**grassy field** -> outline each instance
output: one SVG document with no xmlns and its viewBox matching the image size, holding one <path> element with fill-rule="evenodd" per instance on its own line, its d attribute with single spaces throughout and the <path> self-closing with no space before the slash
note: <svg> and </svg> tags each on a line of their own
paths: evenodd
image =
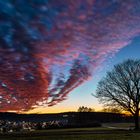
<svg viewBox="0 0 140 140">
<path fill-rule="evenodd" d="M 67 136 L 69 135 L 57 136 L 39 136 L 37 137 L 38 136 L 33 137 L 35 136 L 25 137 L 1 137 L 1 140 L 140 140 L 140 134 L 136 133 L 135 134 L 133 133 L 131 134 L 97 134 L 81 135 L 73 135 Z"/>
<path fill-rule="evenodd" d="M 110 126 L 116 127 L 116 129 L 102 127 L 98 128 L 79 128 L 63 129 L 45 130 L 29 132 L 16 133 L 0 134 L 0 140 L 140 140 L 140 132 L 125 130 L 121 129 L 117 129 L 118 126 L 118 128 L 122 127 L 126 128 L 127 126 L 131 126 L 131 124 L 105 124 L 105 126 L 111 125 Z"/>
</svg>

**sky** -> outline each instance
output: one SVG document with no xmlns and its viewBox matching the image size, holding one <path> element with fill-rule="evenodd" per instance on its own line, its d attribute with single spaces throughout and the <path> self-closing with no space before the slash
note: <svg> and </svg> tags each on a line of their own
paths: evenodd
<svg viewBox="0 0 140 140">
<path fill-rule="evenodd" d="M 114 66 L 115 65 L 124 61 L 128 59 L 140 59 L 140 36 L 138 36 L 128 45 L 122 49 L 114 56 L 109 59 L 108 59 L 95 71 L 94 76 L 89 80 L 71 92 L 68 96 L 68 100 L 51 107 L 45 107 L 37 108 L 28 112 L 29 113 L 55 113 L 71 111 L 77 111 L 80 106 L 86 106 L 95 109 L 95 111 L 101 111 L 104 107 L 98 100 L 98 99 L 91 95 L 96 93 L 96 89 L 99 81 L 105 76 L 106 76 L 106 72 L 111 71 L 111 70 Z"/>
<path fill-rule="evenodd" d="M 95 108 L 95 110 L 99 110 L 101 107 L 96 98 L 91 95 L 95 93 L 98 83 L 108 70 L 109 72 L 115 63 L 116 64 L 128 58 L 139 58 L 140 46 L 140 1 L 138 0 L 73 0 L 22 0 L 0 0 L 0 80 L 0 111 L 4 112 L 7 111 L 35 113 L 45 113 L 71 111 L 76 111 L 79 106 L 86 106 Z"/>
</svg>

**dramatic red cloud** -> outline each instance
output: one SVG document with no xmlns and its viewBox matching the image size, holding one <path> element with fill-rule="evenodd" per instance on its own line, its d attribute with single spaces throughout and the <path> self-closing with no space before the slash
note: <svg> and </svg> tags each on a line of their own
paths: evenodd
<svg viewBox="0 0 140 140">
<path fill-rule="evenodd" d="M 140 4 L 138 0 L 129 0 L 125 1 L 119 0 L 76 0 L 52 0 L 48 2 L 46 0 L 44 3 L 30 2 L 21 10 L 16 11 L 17 23 L 8 11 L 8 13 L 9 19 L 1 19 L 8 23 L 10 37 L 8 37 L 4 34 L 1 40 L 0 55 L 0 81 L 1 85 L 0 90 L 0 110 L 3 111 L 13 110 L 20 111 L 25 111 L 41 105 L 47 104 L 50 106 L 54 105 L 66 99 L 68 94 L 75 88 L 87 80 L 91 76 L 93 71 L 109 56 L 116 54 L 120 49 L 128 45 L 140 32 L 140 9 L 139 11 Z M 12 47 L 10 46 L 9 38 L 14 42 Z M 13 10 L 14 5 L 12 2 L 11 7 L 5 6 Z M 5 10 L 3 14 L 7 14 Z M 19 2 L 14 4 L 20 4 Z M 13 26 L 11 29 L 11 23 Z M 10 34 L 12 31 L 13 35 Z"/>
</svg>

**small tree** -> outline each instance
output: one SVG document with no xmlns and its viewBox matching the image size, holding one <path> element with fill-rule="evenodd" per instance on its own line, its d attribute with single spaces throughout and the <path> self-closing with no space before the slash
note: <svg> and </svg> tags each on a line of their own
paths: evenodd
<svg viewBox="0 0 140 140">
<path fill-rule="evenodd" d="M 129 59 L 120 64 L 116 65 L 112 71 L 107 73 L 106 77 L 103 78 L 98 84 L 96 92 L 96 95 L 95 95 L 104 105 L 109 106 L 114 108 L 114 107 L 122 109 L 131 113 L 134 118 L 135 122 L 135 129 L 139 129 L 139 119 L 140 101 L 140 60 L 131 60 Z"/>
<path fill-rule="evenodd" d="M 94 109 L 82 106 L 81 105 L 78 109 L 78 112 L 94 112 L 95 110 Z"/>
<path fill-rule="evenodd" d="M 104 108 L 100 111 L 106 112 L 115 113 L 121 113 L 121 110 L 119 108 L 107 107 L 108 108 Z"/>
</svg>

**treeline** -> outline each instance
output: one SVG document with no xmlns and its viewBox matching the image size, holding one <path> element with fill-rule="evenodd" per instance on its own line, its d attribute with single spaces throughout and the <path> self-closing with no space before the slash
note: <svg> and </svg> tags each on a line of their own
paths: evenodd
<svg viewBox="0 0 140 140">
<path fill-rule="evenodd" d="M 122 114 L 118 113 L 100 112 L 65 112 L 67 113 L 63 113 L 47 114 L 25 114 L 7 113 L 0 113 L 0 120 L 20 121 L 24 121 L 41 122 L 53 121 L 57 120 L 61 121 L 66 120 L 70 123 L 76 123 L 93 122 L 124 122 L 128 122 L 133 121 L 131 116 L 129 116 Z"/>
</svg>

